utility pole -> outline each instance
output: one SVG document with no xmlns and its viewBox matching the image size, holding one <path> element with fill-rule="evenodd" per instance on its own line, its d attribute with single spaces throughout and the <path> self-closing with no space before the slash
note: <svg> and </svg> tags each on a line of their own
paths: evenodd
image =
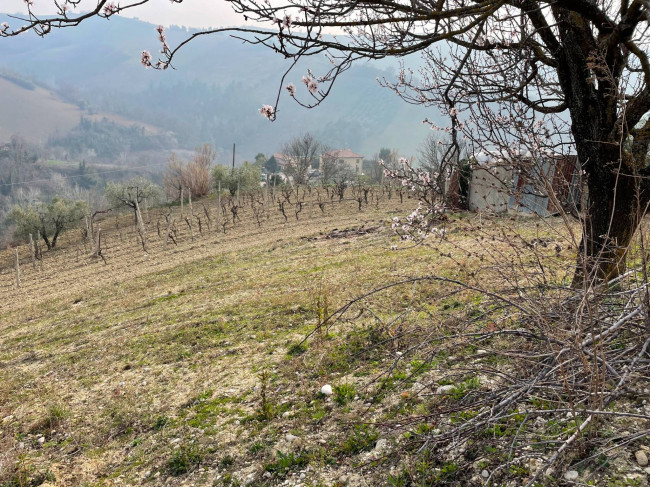
<svg viewBox="0 0 650 487">
<path fill-rule="evenodd" d="M 235 165 L 235 150 L 236 146 L 237 145 L 233 144 L 233 151 L 232 166 L 232 170 L 231 174 L 234 175 Z"/>
</svg>

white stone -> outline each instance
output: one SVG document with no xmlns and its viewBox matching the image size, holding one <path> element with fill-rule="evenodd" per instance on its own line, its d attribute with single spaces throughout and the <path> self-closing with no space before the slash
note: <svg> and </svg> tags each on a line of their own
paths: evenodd
<svg viewBox="0 0 650 487">
<path fill-rule="evenodd" d="M 324 385 L 323 385 L 320 392 L 325 395 L 329 396 L 332 395 L 333 392 L 332 387 L 330 384 L 326 384 Z"/>
<path fill-rule="evenodd" d="M 37 441 L 38 441 L 38 443 L 42 445 L 43 443 L 44 445 L 45 439 L 44 437 L 39 437 Z"/>
<path fill-rule="evenodd" d="M 282 418 L 287 418 L 289 417 L 291 413 L 289 411 L 285 411 L 282 415 Z"/>
<path fill-rule="evenodd" d="M 439 386 L 436 390 L 436 394 L 447 394 L 451 392 L 455 389 L 455 386 L 453 385 L 442 385 L 444 386 Z"/>
<path fill-rule="evenodd" d="M 374 452 L 381 455 L 390 450 L 390 444 L 388 440 L 383 438 L 377 441 L 374 450 Z"/>
<path fill-rule="evenodd" d="M 286 438 L 289 442 L 293 442 L 300 439 L 300 438 L 292 434 L 288 434 L 287 433 Z"/>
<path fill-rule="evenodd" d="M 579 474 L 577 471 L 573 470 L 569 470 L 564 474 L 564 478 L 569 481 L 573 481 L 578 479 L 579 475 Z"/>
<path fill-rule="evenodd" d="M 635 452 L 635 458 L 640 467 L 644 467 L 648 466 L 648 458 L 646 454 L 643 450 L 639 450 Z"/>
<path fill-rule="evenodd" d="M 488 470 L 484 469 L 483 471 L 482 469 L 481 476 L 486 479 L 489 478 L 489 474 Z"/>
</svg>

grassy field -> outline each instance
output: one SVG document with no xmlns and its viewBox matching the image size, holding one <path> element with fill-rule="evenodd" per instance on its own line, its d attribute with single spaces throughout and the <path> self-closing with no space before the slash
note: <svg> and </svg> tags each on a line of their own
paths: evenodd
<svg viewBox="0 0 650 487">
<path fill-rule="evenodd" d="M 22 247 L 21 288 L 14 286 L 11 251 L 0 254 L 0 486 L 215 485 L 406 485 L 404 471 L 430 471 L 426 485 L 474 485 L 484 465 L 478 462 L 476 472 L 456 472 L 456 463 L 431 458 L 403 445 L 437 426 L 429 417 L 446 409 L 444 398 L 417 390 L 426 379 L 437 386 L 459 382 L 451 396 L 486 387 L 490 380 L 470 377 L 456 369 L 452 380 L 440 370 L 450 364 L 481 359 L 486 353 L 472 346 L 453 357 L 441 347 L 432 360 L 429 349 L 418 348 L 429 335 L 497 325 L 471 319 L 489 307 L 478 291 L 451 286 L 454 279 L 484 285 L 502 273 L 491 264 L 503 254 L 535 266 L 535 255 L 524 253 L 531 241 L 548 231 L 531 221 L 489 223 L 476 216 L 461 215 L 446 223 L 449 239 L 420 245 L 400 241 L 389 228 L 392 216 L 405 214 L 415 203 L 395 198 L 358 210 L 356 200 L 332 204 L 322 213 L 317 207 L 285 222 L 278 214 L 257 225 L 249 213 L 224 233 L 203 227 L 202 235 L 180 225 L 176 243 L 165 250 L 155 228 L 168 209 L 149 210 L 148 251 L 141 250 L 129 215 L 104 219 L 104 261 L 90 258 L 76 230 L 64 236 L 60 249 L 47 255 L 33 268 Z M 546 239 L 543 253 L 557 265 L 547 267 L 544 279 L 567 283 L 566 265 L 573 257 L 568 235 L 557 233 Z M 341 306 L 386 284 L 434 274 L 449 281 L 408 282 L 365 297 L 333 320 L 324 321 Z M 320 393 L 326 383 L 334 387 L 332 396 Z M 527 478 L 529 469 L 513 473 L 514 478 Z M 502 362 L 504 374 L 515 367 Z"/>
</svg>

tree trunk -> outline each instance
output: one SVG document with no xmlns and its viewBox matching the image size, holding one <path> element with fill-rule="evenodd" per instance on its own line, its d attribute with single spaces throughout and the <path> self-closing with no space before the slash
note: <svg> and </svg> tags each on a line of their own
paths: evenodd
<svg viewBox="0 0 650 487">
<path fill-rule="evenodd" d="M 588 177 L 589 200 L 584 224 L 582 240 L 578 251 L 577 268 L 571 285 L 576 288 L 584 287 L 585 282 L 598 281 L 609 281 L 624 272 L 629 245 L 639 225 L 648 197 L 641 184 L 641 178 L 635 176 L 624 166 L 619 169 L 619 162 L 601 163 L 597 166 L 589 164 Z"/>
<path fill-rule="evenodd" d="M 41 231 L 41 235 L 45 243 L 48 250 L 50 250 L 52 249 L 52 245 L 49 240 L 47 236 L 44 227 Z"/>
</svg>

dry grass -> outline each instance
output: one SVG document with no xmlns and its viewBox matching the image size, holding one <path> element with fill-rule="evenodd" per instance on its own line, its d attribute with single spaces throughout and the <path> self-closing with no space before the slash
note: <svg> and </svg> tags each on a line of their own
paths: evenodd
<svg viewBox="0 0 650 487">
<path fill-rule="evenodd" d="M 395 355 L 426 335 L 422 330 L 452 332 L 461 316 L 468 316 L 482 305 L 473 291 L 457 293 L 441 282 L 399 286 L 367 300 L 300 347 L 295 345 L 339 306 L 383 284 L 414 276 L 436 275 L 485 285 L 499 273 L 491 264 L 498 255 L 525 257 L 513 251 L 512 238 L 501 238 L 516 225 L 518 238 L 529 241 L 544 232 L 532 222 L 483 222 L 469 215 L 448 223 L 449 240 L 415 246 L 399 242 L 387 227 L 392 215 L 408 211 L 413 202 L 391 200 L 359 212 L 355 200 L 329 206 L 325 216 L 317 208 L 285 223 L 277 211 L 259 227 L 248 212 L 225 234 L 206 229 L 192 241 L 184 223 L 178 222 L 178 243 L 164 252 L 154 226 L 167 210 L 150 210 L 149 249 L 143 253 L 129 216 L 108 218 L 101 224 L 107 233 L 104 255 L 108 264 L 89 258 L 75 232 L 64 237 L 61 249 L 46 256 L 33 270 L 23 247 L 22 286 L 14 288 L 10 253 L 2 253 L 0 321 L 0 483 L 38 478 L 52 485 L 237 485 L 250 479 L 256 485 L 276 485 L 288 480 L 307 485 L 361 485 L 361 472 L 385 481 L 395 462 L 378 466 L 369 455 L 380 433 L 396 440 L 390 433 L 397 419 L 421 415 L 438 405 L 409 400 L 413 381 L 381 382 Z M 566 264 L 574 253 L 558 236 L 559 253 L 551 245 L 544 252 L 558 264 L 552 279 L 566 280 Z M 418 333 L 403 334 L 401 313 L 415 302 L 421 303 L 412 325 Z M 325 239 L 332 230 L 365 227 L 378 229 L 360 236 Z M 324 383 L 335 384 L 334 402 L 317 394 Z M 412 361 L 398 378 L 405 378 L 416 365 Z M 528 266 L 536 266 L 532 255 L 526 256 Z"/>
</svg>

